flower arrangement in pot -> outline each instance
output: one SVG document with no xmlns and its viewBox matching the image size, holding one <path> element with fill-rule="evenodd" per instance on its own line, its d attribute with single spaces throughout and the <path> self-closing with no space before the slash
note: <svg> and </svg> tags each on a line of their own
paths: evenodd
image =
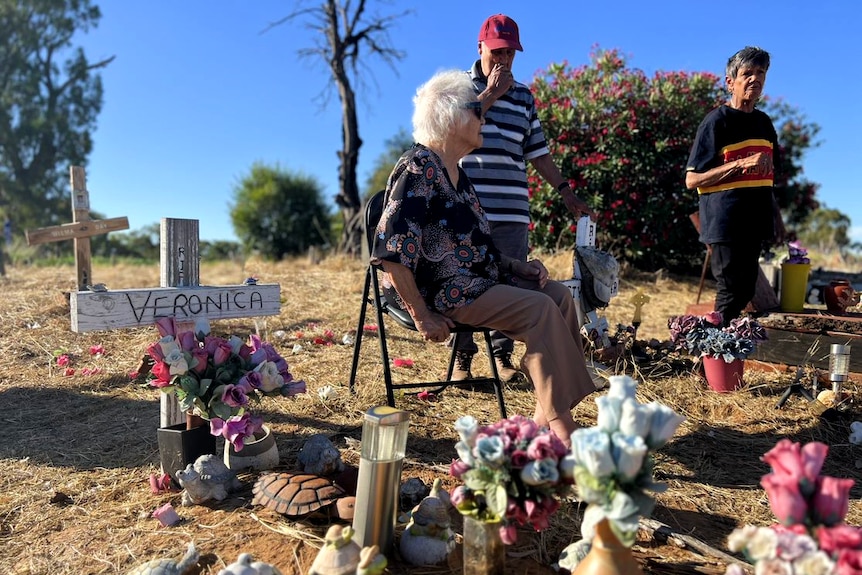
<svg viewBox="0 0 862 575">
<path fill-rule="evenodd" d="M 252 403 L 258 403 L 265 396 L 289 397 L 307 391 L 304 381 L 294 380 L 287 363 L 270 344 L 252 334 L 246 343 L 235 335 L 226 339 L 210 335 L 210 328 L 207 320 L 197 320 L 193 331 L 178 332 L 174 317 L 158 318 L 156 325 L 161 338 L 147 347 L 148 354 L 153 361 L 148 384 L 165 392 L 175 393 L 181 409 L 209 421 L 210 433 L 215 436 L 223 436 L 238 452 L 261 428 L 264 420 L 251 412 Z"/>
<path fill-rule="evenodd" d="M 862 573 L 862 528 L 845 524 L 853 480 L 825 476 L 820 473 L 828 451 L 828 445 L 813 441 L 804 446 L 784 438 L 760 459 L 771 465 L 771 472 L 762 477 L 761 486 L 765 489 L 770 507 L 779 522 L 769 527 L 746 525 L 733 531 L 727 540 L 730 551 L 743 553 L 747 559 L 756 565 L 756 573 L 780 573 L 808 575 L 856 575 Z M 739 564 L 729 564 L 725 575 L 742 575 L 747 572 Z"/>
<path fill-rule="evenodd" d="M 608 527 L 621 546 L 631 548 L 636 539 L 640 517 L 650 515 L 655 505 L 654 497 L 647 492 L 663 492 L 667 486 L 653 480 L 654 462 L 652 452 L 667 444 L 685 418 L 659 402 L 640 404 L 636 398 L 637 382 L 628 376 L 611 376 L 607 393 L 595 399 L 598 408 L 597 425 L 575 430 L 571 436 L 571 452 L 563 461 L 564 474 L 573 477 L 579 498 L 588 504 L 581 525 L 582 539 L 565 548 L 559 560 L 559 566 L 572 571 L 589 554 L 592 542 L 599 530 Z"/>
<path fill-rule="evenodd" d="M 539 532 L 549 526 L 549 517 L 560 507 L 558 496 L 570 490 L 570 483 L 562 479 L 560 465 L 568 450 L 557 436 L 547 428 L 541 428 L 532 420 L 523 416 L 514 416 L 487 426 L 480 426 L 472 416 L 462 416 L 455 423 L 460 438 L 455 447 L 459 458 L 451 462 L 450 474 L 464 482 L 452 490 L 451 501 L 462 515 L 487 523 L 499 525 L 499 535 L 505 545 L 516 543 L 518 526 L 529 525 Z"/>
<path fill-rule="evenodd" d="M 731 320 L 726 327 L 722 327 L 723 319 L 721 312 L 714 311 L 702 316 L 692 315 L 675 316 L 668 319 L 668 327 L 670 331 L 671 343 L 676 350 L 683 350 L 697 356 L 721 359 L 728 363 L 746 358 L 754 352 L 758 343 L 767 339 L 766 330 L 755 320 L 749 317 L 742 317 Z"/>
</svg>

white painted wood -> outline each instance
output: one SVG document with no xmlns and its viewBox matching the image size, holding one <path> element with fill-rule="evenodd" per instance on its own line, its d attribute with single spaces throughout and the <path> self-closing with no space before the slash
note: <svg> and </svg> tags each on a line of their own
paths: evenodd
<svg viewBox="0 0 862 575">
<path fill-rule="evenodd" d="M 102 292 L 78 291 L 70 294 L 72 329 L 76 333 L 134 327 L 143 327 L 152 325 L 158 317 L 174 316 L 178 322 L 193 321 L 201 317 L 211 320 L 272 315 L 280 313 L 280 284 L 259 284 L 254 285 L 145 288 Z"/>
</svg>

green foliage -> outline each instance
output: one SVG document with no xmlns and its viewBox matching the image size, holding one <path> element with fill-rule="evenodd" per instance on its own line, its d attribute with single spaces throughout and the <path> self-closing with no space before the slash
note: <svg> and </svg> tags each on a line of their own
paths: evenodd
<svg viewBox="0 0 862 575">
<path fill-rule="evenodd" d="M 597 244 L 641 269 L 667 268 L 682 271 L 698 270 L 704 253 L 688 216 L 698 209 L 697 192 L 685 190 L 684 175 L 689 151 L 698 126 L 705 114 L 725 100 L 722 79 L 710 73 L 657 72 L 649 78 L 642 70 L 628 68 L 617 50 L 599 51 L 592 55 L 592 64 L 573 69 L 566 64 L 553 64 L 534 80 L 532 88 L 551 153 L 575 190 L 597 213 Z M 552 250 L 573 246 L 576 228 L 558 193 L 547 185 L 531 167 L 529 175 L 532 218 L 530 244 L 535 248 Z M 774 112 L 790 116 L 794 121 L 775 121 L 782 143 L 794 136 L 791 166 L 797 166 L 803 152 L 812 142 L 803 135 L 816 133 L 816 126 L 801 123 L 790 107 L 774 108 Z M 779 199 L 781 205 L 809 209 L 810 201 L 801 199 L 799 190 L 785 186 L 786 192 Z M 791 171 L 790 180 L 799 174 Z"/>
<path fill-rule="evenodd" d="M 412 135 L 405 129 L 401 128 L 397 134 L 385 141 L 385 150 L 378 157 L 375 161 L 371 174 L 366 182 L 363 197 L 363 201 L 367 201 L 373 194 L 384 189 L 394 166 L 403 153 L 411 147 L 413 143 Z"/>
<path fill-rule="evenodd" d="M 803 245 L 808 246 L 821 252 L 836 252 L 843 253 L 852 246 L 848 233 L 851 223 L 850 218 L 838 210 L 822 207 L 811 212 L 806 218 L 798 235 Z"/>
<path fill-rule="evenodd" d="M 87 0 L 0 0 L 0 60 L 3 72 L 0 76 L 0 210 L 8 215 L 17 229 L 21 230 L 62 223 L 71 211 L 71 201 L 68 189 L 68 170 L 70 165 L 84 166 L 92 147 L 91 133 L 102 105 L 102 86 L 100 77 L 92 71 L 107 64 L 111 59 L 91 65 L 81 48 L 72 47 L 73 36 L 96 26 L 101 16 L 99 9 Z M 71 250 L 64 242 L 63 249 Z"/>
<path fill-rule="evenodd" d="M 237 236 L 246 249 L 256 251 L 266 258 L 278 260 L 287 255 L 303 254 L 310 246 L 326 246 L 330 243 L 329 215 L 327 207 L 322 199 L 322 186 L 312 177 L 256 163 L 234 189 L 234 201 L 230 208 L 231 219 Z"/>
</svg>

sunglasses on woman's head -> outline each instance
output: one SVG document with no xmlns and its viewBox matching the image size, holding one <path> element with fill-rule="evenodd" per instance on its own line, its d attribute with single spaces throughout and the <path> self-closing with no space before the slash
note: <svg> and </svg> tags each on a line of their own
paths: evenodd
<svg viewBox="0 0 862 575">
<path fill-rule="evenodd" d="M 482 106 L 481 102 L 475 101 L 473 102 L 469 102 L 463 105 L 464 108 L 473 111 L 477 119 L 482 120 Z"/>
</svg>

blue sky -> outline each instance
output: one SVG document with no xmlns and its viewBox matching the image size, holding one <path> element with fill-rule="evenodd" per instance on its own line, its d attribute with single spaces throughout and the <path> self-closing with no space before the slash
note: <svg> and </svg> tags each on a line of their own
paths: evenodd
<svg viewBox="0 0 862 575">
<path fill-rule="evenodd" d="M 98 3 L 103 15 L 99 27 L 78 39 L 91 61 L 117 56 L 102 72 L 105 95 L 87 171 L 91 208 L 107 217 L 129 216 L 131 230 L 159 222 L 162 217 L 199 219 L 201 240 L 236 239 L 228 215 L 234 187 L 257 160 L 317 177 L 329 201 L 336 195 L 341 112 L 336 93 L 330 89 L 328 103 L 320 99 L 331 79 L 320 60 L 299 59 L 296 51 L 313 46 L 315 39 L 302 20 L 262 31 L 294 10 L 296 3 L 284 0 L 106 0 Z M 524 49 L 513 62 L 516 78 L 528 84 L 538 71 L 564 59 L 574 66 L 587 63 L 593 46 L 618 49 L 627 56 L 629 65 L 651 74 L 658 70 L 708 71 L 722 76 L 726 59 L 744 45 L 759 45 L 773 55 L 764 93 L 787 100 L 820 126 L 820 147 L 810 151 L 804 161 L 805 177 L 822 185 L 817 198 L 851 217 L 856 241 L 862 241 L 862 206 L 856 172 L 862 163 L 862 114 L 856 100 L 862 89 L 858 67 L 857 25 L 862 19 L 862 2 L 763 0 L 737 8 L 733 3 L 624 0 L 608 3 L 571 0 L 474 2 L 443 0 L 432 2 L 369 2 L 372 13 L 394 14 L 410 7 L 414 12 L 395 22 L 390 35 L 392 45 L 406 53 L 396 72 L 376 58 L 367 61 L 358 101 L 360 136 L 359 182 L 362 187 L 387 139 L 410 125 L 414 89 L 439 69 L 469 67 L 475 59 L 478 30 L 485 17 L 502 11 L 519 22 Z"/>
</svg>

